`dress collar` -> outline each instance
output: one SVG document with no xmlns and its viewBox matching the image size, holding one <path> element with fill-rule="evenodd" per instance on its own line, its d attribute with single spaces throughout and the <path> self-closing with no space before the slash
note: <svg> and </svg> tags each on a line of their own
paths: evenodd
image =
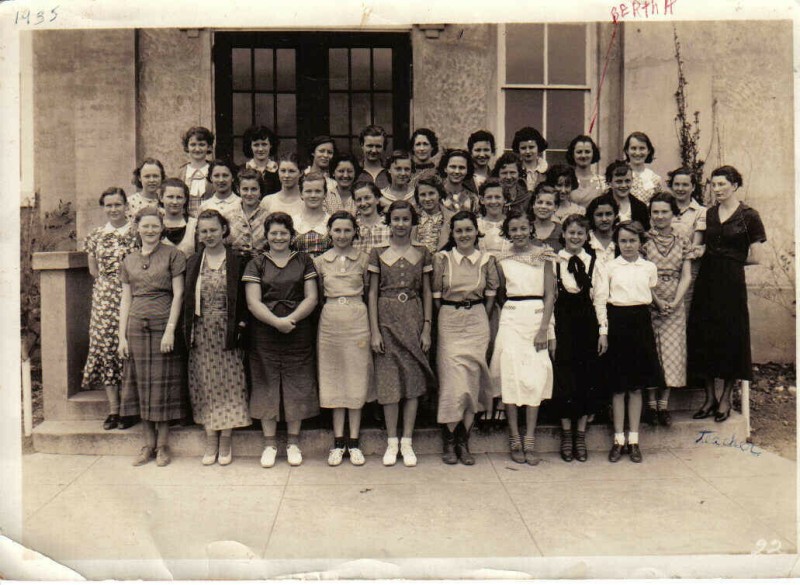
<svg viewBox="0 0 800 585">
<path fill-rule="evenodd" d="M 461 264 L 462 260 L 466 259 L 470 264 L 475 265 L 481 257 L 481 252 L 476 248 L 469 256 L 465 256 L 459 252 L 455 247 L 451 251 L 454 260 L 457 264 Z"/>
<path fill-rule="evenodd" d="M 124 236 L 128 234 L 130 230 L 130 222 L 125 223 L 124 225 L 119 227 L 114 227 L 109 221 L 102 229 L 104 234 L 108 234 L 113 233 L 120 236 Z"/>
<path fill-rule="evenodd" d="M 319 256 L 326 261 L 333 263 L 337 258 L 343 257 L 353 261 L 357 260 L 359 254 L 359 250 L 353 247 L 348 253 L 343 255 L 339 254 L 335 248 L 331 248 Z"/>
<path fill-rule="evenodd" d="M 400 259 L 404 259 L 411 264 L 417 264 L 422 259 L 423 255 L 421 251 L 414 245 L 410 246 L 406 251 L 401 254 L 399 253 L 389 245 L 387 245 L 385 250 L 380 254 L 381 258 L 387 265 L 391 266 Z"/>
</svg>

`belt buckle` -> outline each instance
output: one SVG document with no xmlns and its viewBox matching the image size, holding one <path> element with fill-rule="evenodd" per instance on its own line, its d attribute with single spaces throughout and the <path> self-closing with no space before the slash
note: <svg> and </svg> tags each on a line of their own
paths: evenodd
<svg viewBox="0 0 800 585">
<path fill-rule="evenodd" d="M 397 300 L 403 303 L 408 302 L 409 298 L 408 294 L 405 292 L 400 292 L 397 296 Z"/>
<path fill-rule="evenodd" d="M 339 297 L 337 300 L 338 304 L 343 305 L 348 304 L 348 299 L 345 297 Z"/>
<path fill-rule="evenodd" d="M 471 309 L 473 305 L 473 302 L 469 300 L 464 300 L 466 301 L 462 301 L 460 309 L 461 308 L 467 310 Z"/>
</svg>

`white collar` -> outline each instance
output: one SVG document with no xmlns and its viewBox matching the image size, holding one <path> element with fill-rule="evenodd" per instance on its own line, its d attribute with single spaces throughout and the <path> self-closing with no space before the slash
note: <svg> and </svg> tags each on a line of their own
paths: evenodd
<svg viewBox="0 0 800 585">
<path fill-rule="evenodd" d="M 348 254 L 340 255 L 335 248 L 331 248 L 322 254 L 321 258 L 328 262 L 333 262 L 340 258 L 346 258 L 352 261 L 357 260 L 360 252 L 357 248 L 353 248 Z"/>
<path fill-rule="evenodd" d="M 481 253 L 476 247 L 473 251 L 469 256 L 465 256 L 461 253 L 454 247 L 451 251 L 454 260 L 457 264 L 461 264 L 462 259 L 467 259 L 473 266 L 480 259 Z"/>
<path fill-rule="evenodd" d="M 128 234 L 130 230 L 130 222 L 126 222 L 123 226 L 118 227 L 114 227 L 109 221 L 102 229 L 104 234 L 115 233 L 118 235 L 123 236 Z"/>
<path fill-rule="evenodd" d="M 612 238 L 608 246 L 604 247 L 600 240 L 596 236 L 593 231 L 590 231 L 589 243 L 592 248 L 596 250 L 606 251 L 611 250 L 615 250 L 615 244 Z"/>
<path fill-rule="evenodd" d="M 640 254 L 636 261 L 632 262 L 625 260 L 623 256 L 621 255 L 614 258 L 613 262 L 619 265 L 638 266 L 644 264 L 646 261 Z"/>
<path fill-rule="evenodd" d="M 564 247 L 557 254 L 560 259 L 568 260 L 574 256 L 576 256 L 580 259 L 585 263 L 590 262 L 592 257 L 587 253 L 585 249 L 581 249 L 578 254 L 572 254 L 568 252 Z"/>
<path fill-rule="evenodd" d="M 401 254 L 399 253 L 389 245 L 387 245 L 384 251 L 380 253 L 380 257 L 387 265 L 391 266 L 400 259 L 404 259 L 413 265 L 417 264 L 423 257 L 422 253 L 416 245 L 411 245 L 406 251 Z"/>
</svg>

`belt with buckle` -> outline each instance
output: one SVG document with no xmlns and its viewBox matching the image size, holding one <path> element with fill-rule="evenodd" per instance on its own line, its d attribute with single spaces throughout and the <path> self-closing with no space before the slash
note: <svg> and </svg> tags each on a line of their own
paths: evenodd
<svg viewBox="0 0 800 585">
<path fill-rule="evenodd" d="M 475 306 L 483 304 L 483 299 L 479 299 L 475 300 L 468 300 L 457 302 L 456 301 L 442 300 L 440 301 L 443 306 L 453 306 L 459 309 L 466 309 L 468 310 Z"/>
<path fill-rule="evenodd" d="M 410 299 L 418 298 L 418 295 L 416 291 L 402 291 L 398 293 L 392 293 L 387 291 L 386 293 L 380 294 L 381 298 L 386 298 L 395 299 L 403 303 L 407 302 Z"/>
<path fill-rule="evenodd" d="M 535 295 L 520 295 L 518 296 L 507 296 L 507 301 L 516 301 L 537 300 L 543 300 L 544 298 L 543 296 Z"/>
<path fill-rule="evenodd" d="M 326 303 L 334 303 L 338 304 L 343 305 L 354 303 L 363 303 L 363 298 L 360 296 L 343 296 L 339 297 L 326 297 Z"/>
</svg>

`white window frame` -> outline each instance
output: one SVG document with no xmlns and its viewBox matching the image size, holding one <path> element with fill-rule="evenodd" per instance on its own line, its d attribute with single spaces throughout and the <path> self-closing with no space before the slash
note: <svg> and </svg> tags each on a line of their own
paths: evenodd
<svg viewBox="0 0 800 585">
<path fill-rule="evenodd" d="M 499 24 L 497 38 L 498 71 L 497 100 L 497 144 L 500 151 L 505 150 L 506 138 L 505 100 L 507 90 L 523 89 L 528 90 L 570 90 L 584 92 L 584 126 L 582 132 L 586 133 L 590 122 L 596 93 L 594 82 L 595 78 L 596 61 L 593 50 L 596 45 L 595 31 L 597 27 L 590 23 L 585 23 L 586 35 L 585 59 L 587 84 L 574 85 L 570 84 L 549 84 L 549 60 L 546 56 L 549 49 L 549 38 L 551 23 L 542 23 L 544 27 L 544 52 L 545 56 L 543 66 L 544 83 L 536 84 L 506 83 L 506 24 Z M 548 115 L 548 92 L 544 91 L 543 95 L 542 108 L 542 127 L 538 128 L 544 137 L 548 137 L 547 119 Z M 599 115 L 590 135 L 598 142 Z M 562 148 L 557 148 L 551 143 L 546 152 L 566 152 L 566 145 Z"/>
</svg>

